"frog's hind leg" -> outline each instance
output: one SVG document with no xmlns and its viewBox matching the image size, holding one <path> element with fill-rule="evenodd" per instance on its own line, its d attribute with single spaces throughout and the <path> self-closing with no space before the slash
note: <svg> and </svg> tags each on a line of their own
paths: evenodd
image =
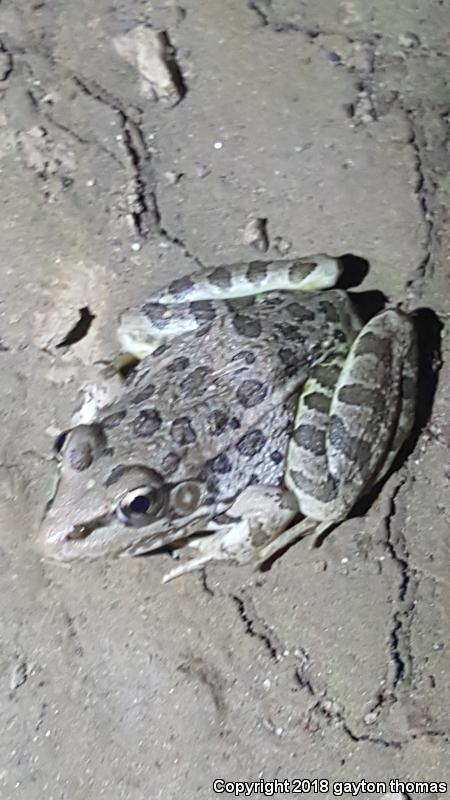
<svg viewBox="0 0 450 800">
<path fill-rule="evenodd" d="M 298 404 L 294 433 L 288 451 L 285 483 L 297 498 L 301 512 L 307 517 L 320 522 L 322 530 L 345 519 L 357 501 L 364 495 L 386 474 L 413 427 L 417 376 L 417 353 L 415 331 L 411 319 L 400 311 L 388 310 L 371 319 L 357 336 L 341 368 L 338 357 L 317 366 L 305 386 Z"/>
<path fill-rule="evenodd" d="M 206 300 L 220 300 L 240 298 L 276 291 L 297 291 L 314 292 L 335 287 L 342 271 L 342 264 L 338 259 L 324 254 L 320 254 L 308 257 L 286 260 L 242 262 L 200 271 L 173 281 L 169 286 L 153 296 L 152 302 L 168 305 Z"/>
<path fill-rule="evenodd" d="M 213 320 L 218 310 L 216 303 L 224 300 L 249 297 L 275 291 L 297 291 L 312 292 L 334 287 L 343 268 L 337 259 L 324 255 L 319 255 L 308 258 L 282 261 L 240 263 L 217 267 L 175 280 L 165 289 L 153 296 L 151 300 L 139 308 L 125 312 L 120 319 L 118 335 L 122 353 L 129 354 L 124 358 L 141 360 L 172 339 L 205 326 Z"/>
</svg>

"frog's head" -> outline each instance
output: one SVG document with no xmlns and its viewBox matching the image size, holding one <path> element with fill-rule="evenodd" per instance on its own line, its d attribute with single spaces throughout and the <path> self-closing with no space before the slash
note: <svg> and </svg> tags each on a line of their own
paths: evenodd
<svg viewBox="0 0 450 800">
<path fill-rule="evenodd" d="M 39 535 L 39 544 L 46 557 L 62 561 L 143 554 L 171 544 L 205 528 L 206 524 L 214 513 L 214 502 L 203 483 L 196 478 L 170 482 L 155 468 L 161 454 L 156 442 L 153 448 L 147 442 L 141 453 L 135 446 L 132 452 L 121 446 L 111 447 L 111 437 L 97 424 L 78 426 L 59 436 L 54 446 L 59 460 L 56 470 L 54 487 L 46 508 Z"/>
</svg>

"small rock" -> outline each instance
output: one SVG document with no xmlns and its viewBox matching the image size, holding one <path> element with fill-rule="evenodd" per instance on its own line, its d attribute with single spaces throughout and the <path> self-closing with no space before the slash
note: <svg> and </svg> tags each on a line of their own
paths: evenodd
<svg viewBox="0 0 450 800">
<path fill-rule="evenodd" d="M 366 725 L 371 725 L 375 723 L 378 716 L 378 715 L 376 711 L 372 711 L 367 713 L 364 717 L 364 721 Z"/>
<path fill-rule="evenodd" d="M 163 31 L 158 31 L 140 24 L 126 34 L 115 37 L 113 43 L 116 50 L 121 57 L 137 69 L 141 77 L 141 93 L 157 100 L 164 100 L 172 104 L 177 102 L 184 96 L 185 91 L 181 75 L 167 33 Z"/>
<path fill-rule="evenodd" d="M 313 568 L 315 573 L 325 572 L 327 569 L 327 562 L 324 560 L 319 560 L 314 562 Z"/>
<path fill-rule="evenodd" d="M 214 143 L 214 149 L 219 150 L 223 148 L 223 142 L 221 141 L 217 141 L 215 142 Z"/>
<path fill-rule="evenodd" d="M 141 244 L 138 242 L 135 242 L 131 243 L 131 249 L 135 252 L 139 252 L 141 248 Z"/>
<path fill-rule="evenodd" d="M 163 174 L 166 180 L 169 185 L 175 185 L 179 182 L 183 175 L 182 173 L 176 173 L 171 171 L 167 171 Z"/>
<path fill-rule="evenodd" d="M 269 241 L 267 231 L 267 219 L 263 218 L 252 218 L 247 224 L 244 230 L 243 239 L 244 244 L 252 246 L 261 252 L 266 252 L 269 245 Z"/>
<path fill-rule="evenodd" d="M 28 671 L 27 661 L 23 660 L 16 663 L 12 671 L 10 682 L 10 690 L 14 691 L 25 683 L 27 680 L 29 672 Z"/>
<path fill-rule="evenodd" d="M 281 237 L 275 237 L 273 243 L 274 249 L 278 251 L 280 254 L 285 255 L 290 251 L 292 247 L 292 243 L 288 240 Z"/>
<path fill-rule="evenodd" d="M 198 165 L 195 169 L 195 173 L 198 178 L 203 178 L 207 176 L 211 173 L 211 169 L 205 165 Z"/>
<path fill-rule="evenodd" d="M 404 34 L 400 34 L 398 38 L 399 44 L 403 47 L 410 49 L 412 49 L 420 46 L 421 43 L 419 37 L 414 33 L 409 32 Z"/>
</svg>

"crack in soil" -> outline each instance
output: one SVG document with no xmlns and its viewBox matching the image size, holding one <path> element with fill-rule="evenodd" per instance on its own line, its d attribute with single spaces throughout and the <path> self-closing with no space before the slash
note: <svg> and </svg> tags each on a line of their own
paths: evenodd
<svg viewBox="0 0 450 800">
<path fill-rule="evenodd" d="M 71 78 L 76 87 L 82 92 L 93 99 L 109 107 L 116 113 L 122 130 L 124 150 L 131 169 L 131 179 L 133 190 L 130 205 L 130 212 L 136 232 L 144 239 L 156 235 L 181 250 L 184 256 L 195 262 L 200 268 L 204 267 L 199 258 L 191 253 L 184 242 L 178 237 L 169 233 L 162 220 L 162 216 L 157 199 L 156 180 L 151 162 L 151 156 L 145 142 L 145 137 L 139 121 L 132 119 L 119 100 L 105 90 L 97 83 L 75 76 Z M 136 109 L 138 118 L 141 113 L 140 109 Z"/>
<path fill-rule="evenodd" d="M 314 701 L 306 713 L 306 729 L 311 729 L 311 720 L 314 715 L 319 715 L 328 725 L 333 724 L 339 726 L 353 742 L 365 742 L 384 747 L 401 748 L 403 743 L 397 740 L 389 740 L 382 737 L 356 733 L 346 720 L 341 704 L 329 697 L 326 689 L 320 690 L 316 689 L 310 677 L 305 674 L 310 665 L 311 659 L 304 648 L 298 647 L 294 650 L 296 659 L 301 659 L 302 663 L 300 667 L 296 664 L 294 670 L 294 679 L 301 689 L 305 690 Z M 261 641 L 271 660 L 278 664 L 282 661 L 289 652 L 266 622 L 256 615 L 255 609 L 250 610 L 251 601 L 234 594 L 229 595 L 236 605 L 239 615 L 245 626 L 245 633 Z"/>
<path fill-rule="evenodd" d="M 389 509 L 385 519 L 385 526 L 386 536 L 385 545 L 392 559 L 399 571 L 400 582 L 395 603 L 397 607 L 393 614 L 391 627 L 389 635 L 389 646 L 391 661 L 394 667 L 394 672 L 389 689 L 385 693 L 386 699 L 396 700 L 396 690 L 402 682 L 410 682 L 412 674 L 412 658 L 410 638 L 414 612 L 414 599 L 417 589 L 417 575 L 411 568 L 409 562 L 409 556 L 404 535 L 398 526 L 394 533 L 394 521 L 398 515 L 397 498 L 409 479 L 409 474 L 406 470 L 404 475 L 392 492 L 389 502 Z"/>
<path fill-rule="evenodd" d="M 235 594 L 229 595 L 236 605 L 240 617 L 244 623 L 245 627 L 245 633 L 260 640 L 267 650 L 271 658 L 278 663 L 282 657 L 280 642 L 275 644 L 267 631 L 270 630 L 268 625 L 263 621 L 259 619 L 251 617 L 247 609 L 244 599 Z"/>
<path fill-rule="evenodd" d="M 416 300 L 421 297 L 426 279 L 433 276 L 432 257 L 436 235 L 433 202 L 437 188 L 436 184 L 425 169 L 422 153 L 427 149 L 427 143 L 424 131 L 420 127 L 416 119 L 415 112 L 398 100 L 398 104 L 406 119 L 410 133 L 409 143 L 413 150 L 415 161 L 415 169 L 417 177 L 415 192 L 417 196 L 422 217 L 425 225 L 424 256 L 416 268 L 415 273 L 406 283 L 406 292 Z"/>
</svg>

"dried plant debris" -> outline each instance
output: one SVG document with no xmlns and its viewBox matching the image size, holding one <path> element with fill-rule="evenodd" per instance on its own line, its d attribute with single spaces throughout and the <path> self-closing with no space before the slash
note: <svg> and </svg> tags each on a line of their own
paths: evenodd
<svg viewBox="0 0 450 800">
<path fill-rule="evenodd" d="M 112 41 L 118 54 L 126 61 L 137 69 L 141 79 L 140 90 L 143 95 L 154 99 L 164 101 L 171 105 L 178 103 L 186 93 L 186 88 L 175 57 L 175 52 L 165 31 L 159 31 L 141 24 L 124 35 L 117 36 Z"/>
<path fill-rule="evenodd" d="M 267 219 L 263 218 L 251 218 L 245 227 L 243 237 L 244 244 L 249 245 L 261 252 L 266 252 L 269 245 L 269 239 L 267 231 Z"/>
</svg>

